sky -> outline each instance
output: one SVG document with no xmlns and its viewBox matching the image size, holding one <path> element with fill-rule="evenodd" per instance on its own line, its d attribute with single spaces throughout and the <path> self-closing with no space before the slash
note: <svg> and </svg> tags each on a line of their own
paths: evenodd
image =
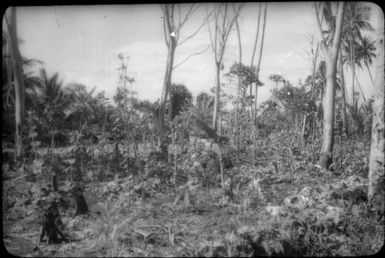
<svg viewBox="0 0 385 258">
<path fill-rule="evenodd" d="M 44 62 L 44 67 L 50 76 L 57 71 L 65 83 L 82 83 L 90 89 L 96 87 L 96 92 L 105 91 L 106 96 L 111 98 L 115 94 L 119 81 L 119 71 L 120 61 L 117 57 L 120 53 L 128 57 L 127 75 L 136 79 L 131 86 L 139 98 L 154 101 L 160 98 L 166 66 L 167 49 L 164 38 L 162 23 L 162 13 L 159 5 L 147 4 L 145 5 L 101 5 L 79 6 L 45 6 L 21 7 L 17 9 L 18 33 L 23 42 L 20 46 L 21 54 L 26 57 L 38 59 Z M 267 79 L 270 74 L 280 74 L 295 84 L 311 73 L 311 62 L 306 52 L 310 49 L 309 37 L 313 34 L 317 41 L 316 25 L 312 3 L 301 2 L 283 3 L 276 2 L 268 4 L 265 38 L 261 64 L 260 79 L 265 85 L 259 89 L 258 103 L 267 100 L 274 83 Z M 193 57 L 173 71 L 172 82 L 185 84 L 195 97 L 201 91 L 208 92 L 215 82 L 215 70 L 214 55 L 210 48 L 202 54 Z M 241 12 L 239 20 L 243 52 L 243 63 L 250 64 L 257 23 L 258 3 L 247 3 Z M 175 55 L 175 66 L 191 54 L 206 49 L 210 43 L 208 29 L 205 25 L 196 36 L 177 47 Z M 224 58 L 224 72 L 227 72 L 232 63 L 238 60 L 238 43 L 235 29 L 229 36 Z M 200 26 L 207 9 L 211 5 L 201 4 L 181 32 L 180 38 L 183 39 Z M 368 98 L 374 93 L 366 70 L 359 71 L 359 79 L 366 97 Z M 226 92 L 231 93 L 236 92 L 229 81 L 223 77 Z M 347 91 L 349 96 L 350 75 L 347 69 L 346 74 Z"/>
</svg>

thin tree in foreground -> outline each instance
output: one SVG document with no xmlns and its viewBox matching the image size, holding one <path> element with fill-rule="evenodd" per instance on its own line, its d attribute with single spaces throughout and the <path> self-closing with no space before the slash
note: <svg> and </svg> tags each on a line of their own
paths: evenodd
<svg viewBox="0 0 385 258">
<path fill-rule="evenodd" d="M 15 121 L 16 125 L 15 138 L 15 153 L 17 158 L 21 158 L 23 154 L 23 144 L 22 133 L 24 124 L 25 110 L 25 92 L 23 74 L 22 59 L 19 48 L 17 34 L 16 7 L 10 7 L 5 15 L 5 19 L 7 26 L 9 36 L 10 44 L 10 51 L 12 63 L 12 67 L 14 76 L 15 92 Z"/>
<path fill-rule="evenodd" d="M 257 101 L 258 87 L 262 85 L 262 84 L 259 80 L 259 72 L 261 67 L 261 63 L 263 50 L 264 40 L 266 24 L 267 10 L 267 3 L 265 3 L 264 13 L 263 18 L 262 33 L 261 38 L 259 51 L 258 62 L 256 67 L 255 76 L 255 85 L 256 89 L 255 90 L 254 109 L 254 118 L 256 115 L 257 105 Z M 252 58 L 252 63 L 251 67 L 252 69 L 253 65 L 254 58 Z"/>
<path fill-rule="evenodd" d="M 182 9 L 182 5 L 168 4 L 162 4 L 161 7 L 163 14 L 163 27 L 164 37 L 167 48 L 167 61 L 166 68 L 163 85 L 162 93 L 160 101 L 158 118 L 159 137 L 161 146 L 163 142 L 163 136 L 165 112 L 165 106 L 170 93 L 170 89 L 172 82 L 172 73 L 174 68 L 184 62 L 192 56 L 197 54 L 191 55 L 181 63 L 174 66 L 174 59 L 176 48 L 182 44 L 195 36 L 200 31 L 204 24 L 204 22 L 192 33 L 188 36 L 183 39 L 180 39 L 180 36 L 182 29 L 186 23 L 196 11 L 198 6 L 194 4 L 191 4 L 185 13 Z"/>
<path fill-rule="evenodd" d="M 381 187 L 384 187 L 384 150 L 385 140 L 384 111 L 384 45 L 384 16 L 382 11 L 378 5 L 373 13 L 377 16 L 377 45 L 376 64 L 375 68 L 376 70 L 374 82 L 376 87 L 375 98 L 373 104 L 373 118 L 372 122 L 371 145 L 369 167 L 369 178 L 368 199 L 371 203 L 376 195 L 383 199 L 383 192 L 381 195 Z"/>
<path fill-rule="evenodd" d="M 257 24 L 257 29 L 256 36 L 254 42 L 252 56 L 251 61 L 250 68 L 253 69 L 254 62 L 257 45 L 259 37 L 260 25 L 261 17 L 262 3 L 259 3 L 259 9 L 257 19 L 258 23 Z M 253 117 L 254 110 L 253 105 L 253 101 L 251 101 L 250 104 L 250 117 L 252 121 Z M 250 97 L 252 96 L 253 92 L 253 83 L 251 83 L 250 86 Z"/>
<path fill-rule="evenodd" d="M 321 8 L 325 8 L 325 6 L 315 2 L 315 11 L 319 34 L 321 40 L 320 45 L 320 49 L 324 59 L 325 59 L 326 71 L 326 84 L 325 95 L 323 101 L 324 112 L 323 121 L 323 138 L 319 163 L 322 168 L 328 169 L 332 162 L 333 156 L 334 134 L 334 124 L 335 102 L 336 76 L 337 61 L 341 38 L 341 34 L 344 15 L 344 2 L 339 2 L 331 6 L 331 14 L 335 17 L 336 23 L 333 37 L 329 40 L 325 39 L 324 30 L 322 27 L 322 17 L 319 16 L 325 12 L 318 10 Z"/>
<path fill-rule="evenodd" d="M 252 116 L 252 124 L 253 128 L 252 133 L 253 145 L 252 160 L 252 164 L 256 163 L 255 162 L 255 158 L 256 138 L 256 125 L 257 107 L 258 87 L 264 85 L 260 82 L 259 77 L 259 72 L 260 70 L 262 57 L 264 40 L 266 24 L 267 8 L 267 3 L 265 3 L 264 13 L 263 18 L 262 32 L 260 44 L 258 60 L 257 65 L 255 71 L 254 79 L 255 85 L 254 108 L 254 111 L 251 112 Z M 260 19 L 262 19 L 259 14 L 259 17 L 257 33 L 257 35 L 255 41 L 254 49 L 251 64 L 251 69 L 253 69 L 254 56 L 257 43 L 258 39 L 259 29 Z M 252 82 L 250 87 L 252 87 L 253 83 Z M 260 9 L 261 11 L 261 7 L 260 5 Z"/>
<path fill-rule="evenodd" d="M 239 136 L 240 138 L 239 131 L 239 113 L 239 109 L 240 91 L 242 86 L 241 77 L 239 74 L 238 76 L 237 96 L 236 103 L 235 124 L 234 142 L 236 147 L 237 162 L 239 162 L 239 154 L 238 156 L 239 150 L 239 141 L 240 143 Z M 239 53 L 238 59 L 238 63 L 242 65 L 242 44 L 240 31 L 238 17 L 237 17 L 235 21 L 238 43 L 238 55 Z M 234 4 L 233 7 L 234 11 L 236 10 L 236 6 Z"/>
<path fill-rule="evenodd" d="M 214 52 L 216 71 L 215 101 L 214 108 L 213 118 L 212 123 L 212 128 L 217 131 L 217 123 L 219 111 L 220 85 L 220 72 L 223 66 L 223 58 L 225 50 L 228 37 L 233 26 L 239 14 L 241 8 L 241 4 L 237 8 L 233 8 L 232 14 L 227 3 L 223 3 L 225 4 L 220 4 L 214 7 L 213 14 L 214 19 L 212 23 L 207 22 L 210 39 L 212 51 Z"/>
</svg>

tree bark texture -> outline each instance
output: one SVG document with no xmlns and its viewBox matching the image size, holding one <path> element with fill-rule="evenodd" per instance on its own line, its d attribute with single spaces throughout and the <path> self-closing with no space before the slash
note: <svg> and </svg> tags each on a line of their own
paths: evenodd
<svg viewBox="0 0 385 258">
<path fill-rule="evenodd" d="M 317 19 L 320 35 L 322 40 L 321 43 L 321 50 L 325 58 L 326 70 L 326 85 L 325 94 L 323 100 L 323 137 L 319 165 L 323 168 L 329 169 L 333 159 L 334 131 L 335 100 L 336 73 L 338 53 L 339 51 L 344 14 L 344 2 L 339 2 L 336 15 L 336 28 L 333 39 L 330 45 L 326 46 L 326 41 L 323 35 L 322 29 L 318 14 L 318 9 L 316 8 Z"/>
<path fill-rule="evenodd" d="M 329 168 L 332 162 L 333 155 L 334 137 L 334 124 L 335 102 L 335 96 L 336 74 L 336 61 L 329 57 L 326 61 L 326 87 L 325 94 L 323 102 L 324 111 L 323 122 L 323 140 L 321 154 L 320 163 L 321 167 L 325 168 Z"/>
<path fill-rule="evenodd" d="M 384 15 L 380 7 L 377 6 L 376 10 L 373 13 L 377 15 L 377 22 L 378 26 L 377 35 L 377 44 L 376 67 L 375 83 L 376 87 L 376 92 L 373 107 L 373 113 L 370 154 L 369 165 L 369 177 L 368 200 L 371 202 L 376 195 L 380 194 L 379 196 L 383 199 L 383 192 L 381 196 L 381 190 L 384 186 L 384 149 L 385 139 L 384 118 L 384 53 Z"/>
<path fill-rule="evenodd" d="M 21 157 L 23 152 L 23 146 L 22 133 L 24 124 L 25 102 L 25 92 L 23 74 L 22 60 L 18 45 L 17 32 L 16 11 L 16 7 L 10 7 L 8 16 L 9 20 L 7 18 L 8 24 L 8 28 L 10 43 L 10 49 L 12 66 L 14 74 L 15 94 L 15 123 L 16 127 L 15 138 L 15 143 L 16 157 Z"/>
</svg>

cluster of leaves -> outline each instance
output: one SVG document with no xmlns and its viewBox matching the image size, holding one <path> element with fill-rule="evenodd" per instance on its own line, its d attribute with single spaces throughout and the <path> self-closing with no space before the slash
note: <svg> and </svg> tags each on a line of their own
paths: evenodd
<svg viewBox="0 0 385 258">
<path fill-rule="evenodd" d="M 241 63 L 234 63 L 230 68 L 229 72 L 225 75 L 230 76 L 235 75 L 239 77 L 241 81 L 241 85 L 243 85 L 243 87 L 247 87 L 251 84 L 253 83 L 257 83 L 259 87 L 263 85 L 264 84 L 258 80 L 256 73 L 256 69 L 253 65 L 253 67 L 247 66 Z"/>
</svg>

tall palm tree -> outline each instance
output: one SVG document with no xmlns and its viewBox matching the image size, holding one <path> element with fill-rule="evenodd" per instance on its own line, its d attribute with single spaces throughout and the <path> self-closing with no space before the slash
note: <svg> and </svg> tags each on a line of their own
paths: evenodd
<svg viewBox="0 0 385 258">
<path fill-rule="evenodd" d="M 358 64 L 357 55 L 358 47 L 359 43 L 363 38 L 362 31 L 375 31 L 369 22 L 370 16 L 370 8 L 366 4 L 358 2 L 351 2 L 347 4 L 346 13 L 346 18 L 343 27 L 342 41 L 343 43 L 343 50 L 347 58 L 348 64 L 350 65 L 352 73 L 352 93 L 353 105 L 355 105 L 355 99 L 354 95 L 355 89 L 354 85 L 355 79 L 355 69 L 357 62 Z"/>
<path fill-rule="evenodd" d="M 356 65 L 361 68 L 361 61 L 357 54 L 360 52 L 359 46 L 364 38 L 362 34 L 363 31 L 373 31 L 373 28 L 369 22 L 370 16 L 370 8 L 364 3 L 353 2 L 347 3 L 346 8 L 345 17 L 342 30 L 340 61 L 343 64 L 349 65 L 352 72 L 352 106 L 356 108 L 352 110 L 357 110 L 356 96 L 355 89 L 356 71 L 355 69 Z M 331 11 L 331 3 L 324 3 L 323 16 L 326 22 L 329 26 L 328 39 L 332 41 L 332 36 L 335 30 L 335 21 L 333 18 Z M 343 87 L 341 90 L 345 92 L 346 88 L 344 81 L 343 66 L 339 70 L 341 82 L 342 82 L 341 87 Z M 343 94 L 344 99 L 342 105 L 345 114 L 347 108 L 346 105 L 346 94 Z M 362 93 L 360 85 L 358 84 L 359 87 Z"/>
<path fill-rule="evenodd" d="M 63 98 L 63 81 L 59 79 L 59 75 L 60 74 L 56 73 L 50 77 L 47 74 L 46 70 L 43 68 L 41 69 L 40 70 L 40 81 L 39 94 L 42 101 L 44 101 L 52 103 L 62 98 Z"/>
<path fill-rule="evenodd" d="M 267 78 L 270 80 L 274 82 L 275 82 L 276 86 L 275 84 L 276 87 L 274 88 L 277 89 L 278 85 L 279 82 L 283 82 L 284 80 L 284 79 L 281 75 L 277 74 L 272 74 Z"/>
<path fill-rule="evenodd" d="M 360 43 L 357 50 L 358 59 L 363 61 L 365 66 L 366 66 L 368 72 L 373 86 L 375 85 L 374 82 L 369 66 L 373 63 L 373 58 L 377 57 L 376 56 L 375 51 L 376 51 L 375 42 L 370 37 L 366 36 L 364 36 L 360 41 Z"/>
<path fill-rule="evenodd" d="M 194 115 L 207 124 L 210 124 L 210 120 L 211 120 L 214 109 L 214 97 L 209 95 L 204 92 L 200 92 L 196 98 L 196 103 L 192 107 L 192 111 Z"/>
<path fill-rule="evenodd" d="M 51 147 L 54 148 L 54 138 L 57 132 L 62 128 L 62 124 L 64 120 L 65 115 L 64 110 L 67 104 L 66 98 L 62 88 L 63 88 L 63 81 L 59 79 L 59 74 L 57 73 L 50 77 L 47 74 L 46 70 L 43 67 L 40 71 L 40 76 L 39 80 L 40 84 L 38 91 L 39 100 L 38 107 L 36 111 L 42 122 L 45 127 L 47 127 L 50 132 L 51 140 Z"/>
<path fill-rule="evenodd" d="M 348 64 L 350 66 L 352 73 L 352 93 L 353 105 L 355 102 L 354 98 L 355 94 L 355 89 L 354 84 L 356 75 L 355 74 L 355 68 L 358 63 L 359 65 L 359 60 L 357 57 L 357 53 L 360 51 L 358 47 L 362 41 L 364 37 L 362 33 L 364 31 L 371 31 L 375 31 L 369 22 L 370 16 L 370 9 L 367 4 L 360 2 L 349 2 L 346 6 L 345 17 L 343 25 L 341 42 L 342 46 L 343 56 L 344 63 Z M 333 19 L 332 11 L 331 6 L 332 6 L 331 2 L 323 3 L 323 11 L 322 15 L 329 27 L 329 31 L 326 31 L 328 40 L 332 40 L 332 36 L 335 30 L 335 19 Z"/>
<path fill-rule="evenodd" d="M 81 128 L 82 125 L 89 122 L 95 118 L 96 112 L 96 106 L 94 100 L 92 96 L 95 90 L 95 88 L 90 91 L 87 91 L 86 86 L 81 84 L 71 84 L 66 90 L 66 94 L 70 102 L 70 104 L 66 110 L 66 121 L 73 122 L 73 126 L 77 129 Z"/>
</svg>

